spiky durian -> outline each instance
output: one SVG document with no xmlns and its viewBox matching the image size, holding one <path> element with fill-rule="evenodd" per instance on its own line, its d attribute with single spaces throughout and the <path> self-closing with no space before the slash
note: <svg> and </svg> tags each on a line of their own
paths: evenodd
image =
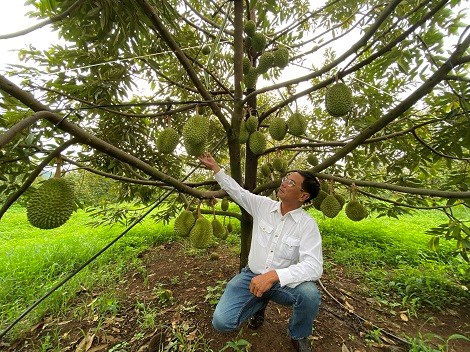
<svg viewBox="0 0 470 352">
<path fill-rule="evenodd" d="M 335 193 L 333 194 L 335 198 L 336 198 L 339 203 L 341 207 L 342 209 L 345 203 L 345 198 L 341 195 L 337 193 Z"/>
<path fill-rule="evenodd" d="M 280 157 L 277 157 L 272 160 L 273 169 L 276 171 L 281 174 L 285 173 L 287 170 L 288 164 L 286 160 L 284 158 Z"/>
<path fill-rule="evenodd" d="M 72 184 L 63 178 L 54 177 L 47 180 L 33 193 L 28 202 L 27 207 L 27 218 L 30 224 L 41 229 L 51 229 L 59 227 L 65 223 L 70 217 L 76 207 L 75 205 L 74 190 Z"/>
<path fill-rule="evenodd" d="M 301 113 L 297 112 L 290 115 L 287 121 L 288 131 L 293 135 L 297 136 L 301 136 L 305 134 L 307 126 L 307 122 L 305 118 Z"/>
<path fill-rule="evenodd" d="M 254 153 L 252 154 L 258 155 L 262 154 L 266 150 L 266 146 L 267 142 L 266 143 L 266 138 L 262 132 L 258 131 L 255 131 L 250 135 L 248 143 L 250 150 Z"/>
<path fill-rule="evenodd" d="M 282 118 L 278 116 L 272 118 L 269 126 L 269 130 L 270 136 L 274 139 L 278 141 L 281 141 L 285 137 L 287 130 L 287 125 L 286 121 Z"/>
<path fill-rule="evenodd" d="M 210 46 L 206 45 L 205 44 L 202 48 L 201 53 L 204 55 L 209 55 L 211 51 L 211 50 Z"/>
<path fill-rule="evenodd" d="M 289 59 L 289 51 L 286 47 L 281 47 L 279 48 L 273 52 L 274 59 L 273 61 L 273 65 L 278 67 L 280 68 L 284 68 L 288 65 Z"/>
<path fill-rule="evenodd" d="M 317 157 L 313 154 L 309 154 L 307 157 L 307 161 L 311 166 L 315 166 L 318 165 L 319 161 Z"/>
<path fill-rule="evenodd" d="M 157 142 L 157 149 L 162 153 L 167 154 L 171 154 L 175 149 L 179 141 L 179 138 L 178 133 L 175 129 L 171 127 L 167 127 L 158 135 Z"/>
<path fill-rule="evenodd" d="M 239 140 L 240 144 L 244 144 L 248 141 L 250 134 L 246 127 L 246 123 L 243 119 L 243 121 L 241 121 L 240 128 Z"/>
<path fill-rule="evenodd" d="M 211 223 L 214 236 L 220 239 L 226 239 L 226 230 L 222 223 L 216 218 L 214 218 Z"/>
<path fill-rule="evenodd" d="M 256 24 L 253 20 L 249 20 L 244 23 L 244 25 L 243 30 L 246 35 L 250 37 L 253 37 L 255 33 L 256 29 Z"/>
<path fill-rule="evenodd" d="M 353 199 L 354 200 L 351 200 L 347 203 L 345 208 L 345 212 L 348 218 L 354 221 L 359 221 L 367 217 L 368 213 L 364 206 L 357 200 Z"/>
<path fill-rule="evenodd" d="M 256 32 L 252 37 L 251 45 L 252 49 L 256 52 L 261 52 L 265 49 L 267 42 L 266 38 L 264 34 L 259 32 Z"/>
<path fill-rule="evenodd" d="M 191 211 L 187 210 L 183 210 L 178 216 L 175 220 L 173 228 L 174 230 L 175 235 L 179 237 L 188 237 L 190 232 L 196 221 L 196 219 L 194 215 Z"/>
<path fill-rule="evenodd" d="M 262 74 L 266 73 L 269 69 L 273 67 L 274 57 L 273 53 L 271 52 L 264 52 L 260 57 L 258 63 L 257 69 L 260 74 Z"/>
<path fill-rule="evenodd" d="M 263 163 L 260 168 L 261 174 L 266 177 L 270 177 L 272 173 L 270 165 L 267 163 Z"/>
<path fill-rule="evenodd" d="M 245 124 L 245 126 L 248 131 L 250 134 L 257 130 L 258 126 L 258 119 L 255 115 L 251 115 L 246 119 Z"/>
<path fill-rule="evenodd" d="M 198 145 L 206 142 L 208 136 L 209 130 L 210 121 L 208 117 L 203 115 L 193 115 L 187 121 L 183 128 L 183 140 L 185 144 Z"/>
<path fill-rule="evenodd" d="M 328 113 L 335 117 L 339 117 L 348 114 L 352 107 L 352 91 L 345 83 L 339 82 L 332 85 L 327 91 L 325 95 L 325 106 Z"/>
<path fill-rule="evenodd" d="M 252 68 L 252 64 L 249 58 L 247 57 L 243 57 L 242 62 L 243 73 L 244 75 L 248 73 Z"/>
<path fill-rule="evenodd" d="M 243 81 L 247 89 L 254 89 L 256 85 L 256 83 L 258 79 L 259 74 L 256 69 L 257 68 L 251 68 L 243 77 Z"/>
<path fill-rule="evenodd" d="M 341 206 L 337 199 L 332 195 L 330 194 L 325 197 L 321 204 L 320 209 L 324 215 L 330 218 L 333 218 L 337 216 L 341 209 Z"/>
<path fill-rule="evenodd" d="M 328 193 L 322 190 L 320 190 L 317 196 L 312 200 L 312 204 L 317 210 L 321 210 L 321 205 L 323 201 L 328 195 Z"/>
<path fill-rule="evenodd" d="M 192 246 L 199 249 L 204 249 L 208 247 L 210 243 L 210 240 L 213 234 L 213 230 L 211 222 L 207 219 L 202 216 L 200 216 L 196 221 L 193 227 L 190 232 L 189 237 Z"/>
<path fill-rule="evenodd" d="M 221 208 L 223 211 L 227 211 L 229 208 L 229 202 L 227 198 L 223 198 L 221 202 Z"/>
</svg>

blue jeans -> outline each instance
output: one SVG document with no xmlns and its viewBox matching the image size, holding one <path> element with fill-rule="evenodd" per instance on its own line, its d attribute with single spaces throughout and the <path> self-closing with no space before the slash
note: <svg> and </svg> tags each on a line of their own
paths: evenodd
<svg viewBox="0 0 470 352">
<path fill-rule="evenodd" d="M 261 297 L 254 296 L 249 290 L 250 282 L 256 275 L 247 268 L 244 268 L 239 274 L 229 281 L 221 298 L 215 309 L 212 322 L 213 327 L 217 330 L 223 332 L 229 332 L 235 330 L 244 322 L 260 310 L 264 308 L 269 300 L 285 306 L 292 306 L 293 311 L 288 326 L 288 331 L 291 338 L 295 339 L 299 339 L 307 337 L 312 334 L 313 322 L 318 313 L 321 301 L 321 293 L 313 282 L 305 282 L 293 288 L 286 286 L 282 287 L 277 283 Z"/>
</svg>

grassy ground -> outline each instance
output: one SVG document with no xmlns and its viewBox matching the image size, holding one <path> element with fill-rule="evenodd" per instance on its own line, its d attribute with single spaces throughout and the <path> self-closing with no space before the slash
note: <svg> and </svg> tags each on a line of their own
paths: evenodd
<svg viewBox="0 0 470 352">
<path fill-rule="evenodd" d="M 404 216 L 399 219 L 371 218 L 355 223 L 340 215 L 334 219 L 327 219 L 313 209 L 312 214 L 317 218 L 323 235 L 326 266 L 339 265 L 346 267 L 350 274 L 362 278 L 364 290 L 385 304 L 407 309 L 412 314 L 417 314 L 421 306 L 443 309 L 451 296 L 453 301 L 469 299 L 468 292 L 469 283 L 468 264 L 451 255 L 454 243 L 445 243 L 437 254 L 428 250 L 429 236 L 425 234 L 425 230 L 447 221 L 440 213 L 418 213 L 413 216 Z M 1 331 L 29 306 L 69 273 L 76 269 L 115 238 L 124 230 L 123 226 L 93 228 L 87 225 L 90 216 L 82 211 L 75 213 L 70 221 L 60 228 L 46 231 L 37 229 L 28 224 L 24 210 L 19 207 L 13 207 L 0 222 L 0 325 Z M 94 262 L 40 305 L 15 329 L 16 333 L 35 323 L 48 312 L 56 313 L 67 309 L 67 303 L 78 291 L 97 286 L 105 286 L 120 279 L 129 268 L 140 268 L 138 254 L 150 246 L 174 240 L 171 227 L 146 220 L 133 229 Z M 116 310 L 116 303 L 111 292 L 108 297 L 99 297 L 100 310 Z M 235 232 L 238 227 L 233 221 Z"/>
</svg>

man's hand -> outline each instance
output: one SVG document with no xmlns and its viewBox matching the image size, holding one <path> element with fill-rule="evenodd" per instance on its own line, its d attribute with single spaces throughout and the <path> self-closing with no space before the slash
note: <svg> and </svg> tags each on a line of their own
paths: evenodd
<svg viewBox="0 0 470 352">
<path fill-rule="evenodd" d="M 220 169 L 219 165 L 217 163 L 210 153 L 204 153 L 198 157 L 201 163 L 210 169 L 215 173 L 216 173 L 221 170 Z"/>
<path fill-rule="evenodd" d="M 258 275 L 254 277 L 251 281 L 250 286 L 250 291 L 254 296 L 260 297 L 267 291 L 277 282 L 280 281 L 276 271 L 272 270 L 264 274 Z"/>
</svg>

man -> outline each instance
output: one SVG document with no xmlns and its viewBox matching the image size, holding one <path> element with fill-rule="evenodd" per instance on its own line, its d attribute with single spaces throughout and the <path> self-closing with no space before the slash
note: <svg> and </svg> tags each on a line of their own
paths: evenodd
<svg viewBox="0 0 470 352">
<path fill-rule="evenodd" d="M 200 162 L 213 171 L 216 180 L 235 202 L 245 209 L 253 218 L 252 240 L 247 266 L 229 282 L 214 312 L 212 323 L 216 330 L 227 332 L 237 329 L 244 321 L 249 320 L 248 325 L 252 328 L 258 328 L 264 322 L 264 311 L 268 301 L 271 300 L 281 305 L 292 306 L 292 313 L 288 326 L 288 333 L 296 350 L 303 352 L 311 351 L 307 337 L 311 335 L 313 322 L 318 313 L 321 300 L 321 295 L 314 282 L 321 277 L 323 269 L 321 238 L 316 221 L 301 206 L 317 196 L 320 187 L 318 181 L 310 172 L 297 170 L 290 173 L 284 177 L 277 193 L 279 202 L 267 197 L 256 195 L 244 189 L 232 178 L 225 173 L 210 154 L 204 154 L 199 157 Z"/>
</svg>

